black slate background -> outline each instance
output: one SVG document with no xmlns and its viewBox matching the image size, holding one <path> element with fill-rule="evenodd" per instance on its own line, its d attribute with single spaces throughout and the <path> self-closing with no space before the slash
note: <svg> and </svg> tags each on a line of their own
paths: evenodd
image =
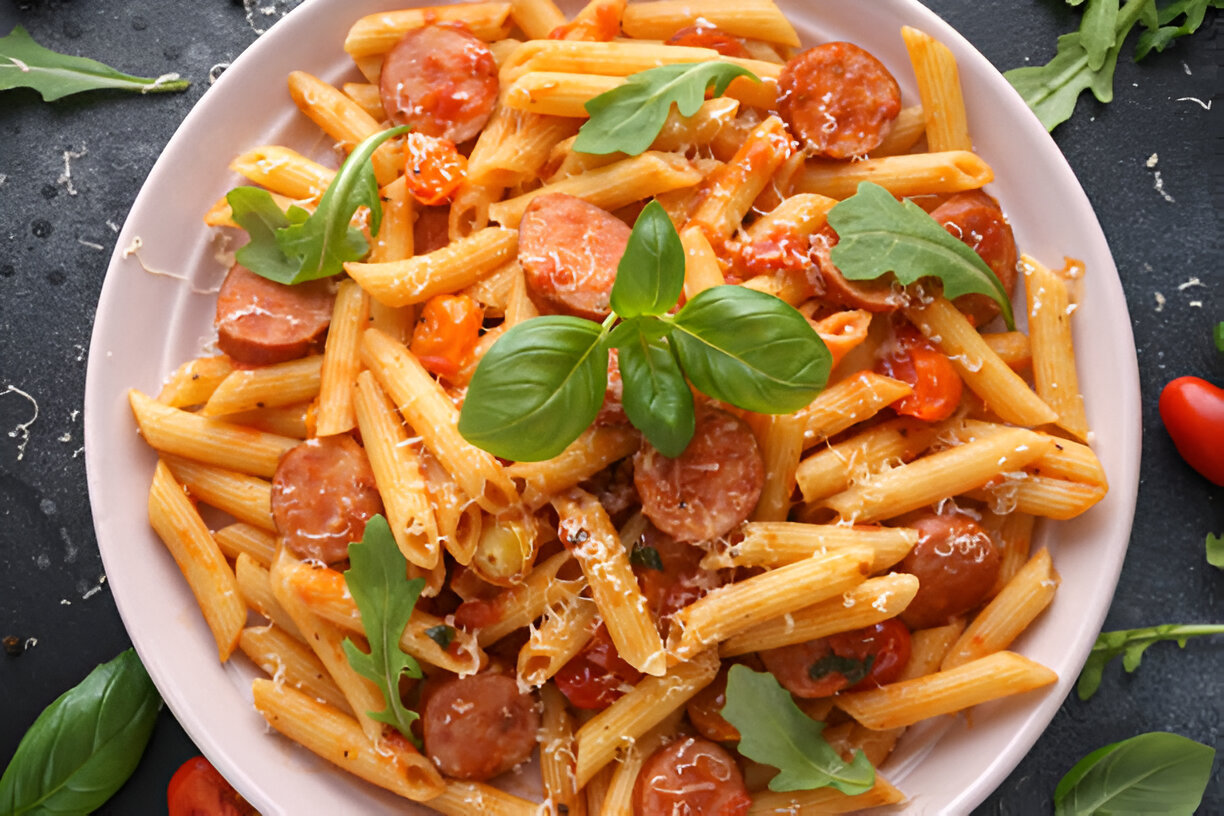
<svg viewBox="0 0 1224 816">
<path fill-rule="evenodd" d="M 5 765 L 38 712 L 94 667 L 130 645 L 103 576 L 89 512 L 82 447 L 82 411 L 86 355 L 96 301 L 117 231 L 154 160 L 188 110 L 208 87 L 209 71 L 231 60 L 295 1 L 157 0 L 0 0 L 0 33 L 20 22 L 46 47 L 101 59 L 131 73 L 151 76 L 175 70 L 194 83 L 187 93 L 140 98 L 102 91 L 47 104 L 27 90 L 0 92 L 0 565 L 0 634 L 37 639 L 20 657 L 0 657 L 0 766 Z M 1124 50 L 1110 106 L 1081 98 L 1075 118 L 1055 131 L 1057 140 L 1097 210 L 1123 279 L 1138 347 L 1144 412 L 1143 465 L 1134 535 L 1106 628 L 1224 620 L 1224 575 L 1205 564 L 1202 544 L 1207 531 L 1224 532 L 1224 494 L 1181 463 L 1155 410 L 1162 384 L 1187 373 L 1224 383 L 1224 358 L 1211 346 L 1211 327 L 1224 316 L 1220 212 L 1224 197 L 1220 86 L 1224 17 L 1213 14 L 1199 35 L 1135 66 Z M 1070 698 L 1028 757 L 977 814 L 1051 813 L 1050 795 L 1060 776 L 1090 749 L 1148 730 L 1169 730 L 1221 747 L 1224 639 L 1156 645 L 1133 677 L 1112 665 L 1099 694 L 1087 704 Z M 1057 0 L 981 3 L 964 0 L 925 0 L 1002 69 L 1050 58 L 1057 35 L 1076 26 L 1079 14 Z M 101 814 L 163 813 L 165 784 L 177 766 L 197 751 L 167 711 L 162 714 L 145 759 L 132 778 Z M 1224 813 L 1224 785 L 1218 764 L 1200 813 Z M 1197 276 L 1202 286 L 1179 287 Z M 1209 111 L 1187 97 L 1213 103 Z M 1168 202 L 1155 185 L 1159 173 Z"/>
</svg>

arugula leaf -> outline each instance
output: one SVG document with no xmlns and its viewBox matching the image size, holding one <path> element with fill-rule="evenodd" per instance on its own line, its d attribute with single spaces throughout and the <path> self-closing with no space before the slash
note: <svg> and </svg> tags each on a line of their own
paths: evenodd
<svg viewBox="0 0 1224 816">
<path fill-rule="evenodd" d="M 808 790 L 830 786 L 848 795 L 863 793 L 873 786 L 876 772 L 860 749 L 849 764 L 820 736 L 825 723 L 812 720 L 798 708 L 789 694 L 771 674 L 754 672 L 746 666 L 736 664 L 729 671 L 722 716 L 741 733 L 737 749 L 744 757 L 778 768 L 780 773 L 769 782 L 769 789 L 776 791 Z"/>
<path fill-rule="evenodd" d="M 422 672 L 417 660 L 400 649 L 400 639 L 412 615 L 417 599 L 425 584 L 424 578 L 406 579 L 407 563 L 400 551 L 383 516 L 375 515 L 367 521 L 362 540 L 349 545 L 350 568 L 344 574 L 347 586 L 359 610 L 370 647 L 369 653 L 361 651 L 349 637 L 344 640 L 343 649 L 351 667 L 378 686 L 386 702 L 385 710 L 367 712 L 372 719 L 392 726 L 419 748 L 421 743 L 412 733 L 411 725 L 420 715 L 404 707 L 399 691 L 400 677 L 421 678 Z"/>
<path fill-rule="evenodd" d="M 1197 810 L 1211 775 L 1215 752 L 1212 748 L 1176 734 L 1164 732 L 1149 732 L 1097 749 L 1076 764 L 1061 780 L 1054 793 L 1055 816 L 1080 816 L 1159 813 L 1168 816 L 1190 816 Z"/>
<path fill-rule="evenodd" d="M 23 27 L 18 25 L 6 36 L 0 39 L 0 91 L 22 87 L 34 89 L 48 102 L 70 95 L 90 90 L 113 89 L 143 93 L 177 92 L 185 90 L 191 84 L 174 73 L 154 78 L 130 76 L 93 59 L 66 55 L 44 48 L 34 41 Z"/>
<path fill-rule="evenodd" d="M 1224 353 L 1224 322 L 1218 322 L 1215 327 L 1213 334 L 1216 347 L 1219 352 Z"/>
<path fill-rule="evenodd" d="M 1104 65 L 1110 51 L 1115 44 L 1117 36 L 1116 26 L 1119 7 L 1116 0 L 1088 0 L 1088 5 L 1085 11 L 1080 31 L 1082 44 L 1088 58 L 1088 68 L 1093 71 L 1099 71 Z"/>
<path fill-rule="evenodd" d="M 949 232 L 912 201 L 899 201 L 882 186 L 863 181 L 855 195 L 838 203 L 828 213 L 828 222 L 838 233 L 839 239 L 831 254 L 833 262 L 848 280 L 866 280 L 878 278 L 892 271 L 901 284 L 909 284 L 932 275 L 942 280 L 944 296 L 950 299 L 969 293 L 985 294 L 999 304 L 1008 327 L 1014 329 L 1014 319 L 1008 293 L 992 270 L 974 250 Z"/>
<path fill-rule="evenodd" d="M 611 308 L 622 318 L 663 314 L 676 304 L 683 289 L 685 264 L 683 246 L 669 216 L 658 201 L 652 200 L 643 210 L 636 221 L 623 255 L 618 265 L 617 275 L 610 294 Z"/>
<path fill-rule="evenodd" d="M 454 639 L 457 633 L 453 627 L 445 624 L 441 624 L 427 628 L 424 633 L 433 640 L 441 649 L 446 650 Z"/>
<path fill-rule="evenodd" d="M 705 100 L 707 89 L 713 86 L 713 96 L 721 96 L 732 80 L 742 75 L 759 82 L 759 78 L 746 68 L 727 62 L 710 61 L 706 62 L 664 65 L 628 76 L 625 83 L 588 101 L 584 106 L 590 117 L 581 127 L 573 146 L 575 151 L 593 154 L 621 152 L 631 155 L 638 155 L 647 149 L 661 131 L 673 101 L 682 116 L 692 116 Z"/>
<path fill-rule="evenodd" d="M 607 380 L 607 351 L 602 345 L 603 333 L 599 324 L 577 317 L 557 315 L 532 318 L 509 329 L 483 356 L 469 384 L 457 429 L 468 441 L 500 457 L 520 461 L 539 461 L 557 456 L 592 423 L 603 401 Z"/>
<path fill-rule="evenodd" d="M 277 216 L 278 208 L 268 193 L 254 188 L 237 188 L 226 195 L 235 219 L 248 233 L 251 240 L 236 253 L 236 259 L 254 273 L 282 284 L 294 284 L 335 275 L 343 271 L 343 263 L 364 257 L 369 248 L 362 231 L 350 225 L 358 207 L 365 206 L 370 209 L 369 226 L 371 235 L 377 235 L 381 224 L 382 209 L 370 157 L 382 143 L 409 130 L 408 125 L 374 133 L 358 144 L 340 167 L 312 214 L 296 206 Z"/>
<path fill-rule="evenodd" d="M 1207 624 L 1197 625 L 1166 624 L 1153 627 L 1105 632 L 1100 633 L 1081 672 L 1076 686 L 1077 694 L 1081 700 L 1088 700 L 1099 688 L 1105 666 L 1115 657 L 1122 656 L 1124 669 L 1130 674 L 1138 667 L 1147 648 L 1160 641 L 1175 641 L 1183 648 L 1190 637 L 1224 633 L 1224 625 Z"/>
<path fill-rule="evenodd" d="M 1161 53 L 1175 38 L 1195 33 L 1202 23 L 1208 8 L 1224 8 L 1224 0 L 1176 0 L 1161 9 L 1154 15 L 1156 19 L 1152 21 L 1145 20 L 1146 30 L 1140 34 L 1135 47 L 1135 61 L 1141 60 L 1153 50 Z M 1168 24 L 1185 14 L 1185 20 L 1181 25 L 1173 26 Z"/>
<path fill-rule="evenodd" d="M 0 781 L 0 813 L 16 816 L 29 813 L 90 813 L 99 807 L 119 789 L 135 769 L 151 735 L 162 701 L 134 650 L 129 649 L 110 661 L 95 668 L 82 682 L 46 707 L 24 736 Z"/>
<path fill-rule="evenodd" d="M 1206 556 L 1208 563 L 1212 566 L 1219 568 L 1224 569 L 1224 535 L 1216 535 L 1209 532 L 1206 536 Z"/>
<path fill-rule="evenodd" d="M 627 416 L 633 425 L 641 430 L 649 442 L 665 456 L 673 458 L 680 456 L 687 447 L 695 431 L 695 418 L 693 397 L 667 338 L 653 338 L 640 330 L 633 341 L 619 346 L 619 366 L 624 385 L 622 403 Z"/>
<path fill-rule="evenodd" d="M 665 570 L 658 550 L 651 546 L 639 543 L 634 545 L 633 549 L 631 550 L 629 560 L 632 565 L 661 572 Z"/>
</svg>

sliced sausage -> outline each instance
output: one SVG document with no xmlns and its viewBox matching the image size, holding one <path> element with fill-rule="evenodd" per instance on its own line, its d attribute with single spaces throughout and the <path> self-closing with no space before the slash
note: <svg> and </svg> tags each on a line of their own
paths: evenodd
<svg viewBox="0 0 1224 816">
<path fill-rule="evenodd" d="M 896 569 L 915 575 L 920 583 L 916 596 L 900 617 L 912 629 L 939 626 L 981 604 L 995 583 L 1001 563 L 1001 555 L 988 534 L 976 521 L 964 514 L 926 512 L 903 518 L 902 523 L 919 531 L 919 541 Z"/>
<path fill-rule="evenodd" d="M 703 739 L 688 737 L 676 740 L 653 753 L 643 764 L 636 781 L 633 796 L 635 816 L 676 816 L 680 814 L 700 814 L 704 816 L 745 816 L 751 803 L 743 777 L 731 754 L 716 743 Z"/>
<path fill-rule="evenodd" d="M 634 570 L 648 607 L 662 627 L 666 627 L 666 620 L 678 610 L 692 603 L 727 581 L 719 571 L 702 568 L 701 562 L 706 550 L 692 544 L 678 541 L 649 525 L 646 531 L 635 547 L 645 547 L 653 551 L 652 555 L 636 558 Z"/>
<path fill-rule="evenodd" d="M 426 135 L 446 138 L 457 144 L 472 138 L 485 126 L 495 106 L 499 86 L 495 59 L 487 45 L 460 26 L 431 24 L 407 32 L 385 57 L 380 74 L 380 95 L 384 110 L 395 123 L 410 125 Z"/>
<path fill-rule="evenodd" d="M 898 83 L 882 63 L 859 46 L 845 42 L 833 42 L 816 46 L 786 62 L 779 79 L 779 112 L 794 134 L 813 153 L 836 159 L 847 159 L 866 154 L 880 145 L 900 110 L 901 93 Z"/>
<path fill-rule="evenodd" d="M 743 40 L 706 22 L 702 21 L 679 30 L 667 40 L 665 44 L 692 47 L 711 48 L 724 56 L 739 58 L 750 58 L 751 54 L 746 48 Z"/>
<path fill-rule="evenodd" d="M 631 230 L 626 224 L 608 212 L 579 198 L 561 193 L 550 193 L 535 197 L 525 211 L 519 227 L 519 259 L 532 295 L 559 311 L 594 320 L 603 320 L 610 312 L 609 300 L 618 265 L 626 247 Z"/>
<path fill-rule="evenodd" d="M 215 323 L 219 348 L 236 361 L 253 365 L 266 365 L 299 358 L 309 353 L 323 337 L 329 325 L 333 309 L 334 291 L 330 281 L 319 280 L 293 285 L 285 285 L 257 275 L 236 263 L 226 276 L 218 295 Z"/>
<path fill-rule="evenodd" d="M 838 234 L 830 227 L 826 226 L 813 237 L 811 255 L 815 265 L 809 269 L 809 281 L 818 293 L 828 302 L 850 308 L 878 312 L 892 311 L 906 304 L 904 291 L 891 274 L 873 280 L 850 280 L 844 277 L 831 258 L 831 251 L 838 241 Z"/>
<path fill-rule="evenodd" d="M 271 503 L 274 520 L 278 531 L 291 551 L 301 559 L 315 559 L 331 564 L 347 559 L 349 543 L 362 539 L 366 522 L 372 516 L 384 511 L 371 466 L 363 448 L 346 434 L 310 439 L 289 450 L 280 461 L 273 478 Z"/>
<path fill-rule="evenodd" d="M 449 245 L 449 206 L 418 207 L 418 214 L 413 226 L 414 254 L 419 255 L 427 254 Z"/>
<path fill-rule="evenodd" d="M 450 679 L 433 688 L 426 697 L 422 711 L 424 751 L 443 774 L 453 778 L 483 781 L 510 770 L 528 759 L 536 744 L 540 721 L 535 699 L 529 694 L 520 693 L 517 682 L 511 675 L 497 673 L 486 673 Z"/>
<path fill-rule="evenodd" d="M 931 216 L 946 229 L 976 251 L 997 276 L 1010 297 L 1016 285 L 1018 252 L 1012 230 L 995 199 L 980 190 L 957 193 L 931 212 Z M 977 326 L 982 326 L 999 314 L 999 307 L 992 298 L 981 294 L 969 294 L 956 298 L 953 302 Z"/>
<path fill-rule="evenodd" d="M 645 515 L 663 532 L 682 542 L 704 541 L 724 535 L 747 518 L 758 502 L 765 478 L 763 457 L 752 431 L 742 420 L 722 410 L 704 407 L 698 410 L 694 435 L 685 451 L 675 459 L 668 458 L 645 441 L 634 458 L 635 470 L 634 479 Z"/>
</svg>

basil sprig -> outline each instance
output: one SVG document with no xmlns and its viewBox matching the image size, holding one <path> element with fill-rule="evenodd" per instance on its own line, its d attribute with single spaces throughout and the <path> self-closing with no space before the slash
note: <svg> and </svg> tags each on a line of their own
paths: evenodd
<svg viewBox="0 0 1224 816">
<path fill-rule="evenodd" d="M 1091 753 L 1075 765 L 1060 781 L 1054 793 L 1055 816 L 1089 816 L 1111 814 L 1161 814 L 1165 816 L 1192 816 L 1198 808 L 1211 775 L 1215 752 L 1212 748 L 1176 734 L 1164 732 L 1150 732 L 1105 746 Z"/>
<path fill-rule="evenodd" d="M 162 701 L 135 652 L 130 648 L 111 661 L 96 667 L 82 682 L 59 697 L 42 712 L 24 736 L 0 781 L 0 813 L 13 815 L 41 813 L 90 813 L 99 807 L 117 791 L 134 771 L 151 736 Z"/>
<path fill-rule="evenodd" d="M 625 83 L 590 100 L 584 106 L 590 117 L 580 129 L 573 146 L 573 150 L 590 154 L 607 154 L 617 152 L 636 155 L 646 150 L 659 134 L 674 102 L 682 116 L 692 116 L 705 101 L 707 89 L 713 86 L 714 97 L 722 95 L 731 81 L 742 75 L 759 82 L 759 78 L 746 68 L 727 62 L 709 61 L 705 62 L 664 65 L 627 76 Z"/>
<path fill-rule="evenodd" d="M 380 230 L 382 211 L 371 156 L 382 143 L 409 130 L 409 126 L 400 126 L 373 134 L 359 143 L 345 160 L 324 193 L 314 213 L 293 205 L 287 212 L 282 212 L 266 189 L 242 187 L 231 190 L 226 196 L 235 220 L 250 235 L 250 241 L 235 253 L 236 260 L 258 275 L 283 284 L 294 284 L 335 275 L 343 271 L 343 262 L 362 259 L 370 249 L 362 231 L 351 226 L 351 219 L 360 206 L 370 209 L 369 225 L 371 236 Z"/>
<path fill-rule="evenodd" d="M 831 259 L 845 278 L 852 280 L 876 279 L 892 271 L 900 283 L 909 284 L 929 275 L 942 280 L 944 296 L 950 299 L 975 292 L 990 297 L 999 305 L 1009 329 L 1015 327 L 1010 299 L 1002 283 L 976 251 L 950 233 L 920 207 L 909 200 L 899 201 L 883 187 L 869 182 L 861 182 L 855 195 L 840 202 L 831 209 L 827 219 L 840 238 L 831 251 Z"/>
<path fill-rule="evenodd" d="M 751 411 L 787 414 L 805 406 L 825 387 L 832 359 L 820 337 L 797 310 L 775 297 L 739 286 L 718 286 L 699 293 L 674 315 L 668 314 L 684 288 L 684 253 L 678 236 L 662 206 L 652 201 L 637 219 L 618 269 L 610 300 L 613 310 L 603 324 L 568 316 L 543 316 L 515 325 L 486 352 L 471 379 L 457 428 L 468 441 L 500 457 L 518 461 L 537 461 L 557 456 L 593 422 L 602 404 L 607 384 L 608 349 L 618 348 L 626 416 L 665 456 L 679 456 L 691 440 L 695 426 L 693 399 L 688 382 L 709 396 Z"/>
<path fill-rule="evenodd" d="M 1123 657 L 1123 666 L 1127 673 L 1132 673 L 1139 667 L 1144 653 L 1151 645 L 1163 641 L 1176 641 L 1183 649 L 1190 637 L 1224 633 L 1224 624 L 1166 624 L 1145 628 L 1100 632 L 1078 679 L 1076 689 L 1080 700 L 1088 700 L 1099 688 L 1105 666 L 1117 656 Z"/>
</svg>

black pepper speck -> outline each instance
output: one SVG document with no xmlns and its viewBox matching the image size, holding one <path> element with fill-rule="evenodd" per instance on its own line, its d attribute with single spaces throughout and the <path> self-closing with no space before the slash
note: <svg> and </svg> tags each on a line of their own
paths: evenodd
<svg viewBox="0 0 1224 816">
<path fill-rule="evenodd" d="M 33 235 L 39 238 L 47 238 L 52 234 L 53 228 L 50 222 L 44 219 L 36 219 L 31 224 L 31 230 Z"/>
</svg>

